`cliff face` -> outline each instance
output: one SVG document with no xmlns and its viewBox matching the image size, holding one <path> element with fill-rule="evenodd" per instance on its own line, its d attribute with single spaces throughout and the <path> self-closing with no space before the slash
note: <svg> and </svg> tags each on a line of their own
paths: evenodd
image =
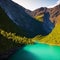
<svg viewBox="0 0 60 60">
<path fill-rule="evenodd" d="M 50 29 L 46 26 L 47 22 L 44 27 L 43 23 L 44 25 L 44 23 L 38 21 L 34 18 L 30 16 L 30 15 L 26 13 L 27 10 L 23 7 L 19 5 L 18 4 L 13 2 L 14 1 L 8 0 L 0 0 L 0 5 L 1 7 L 5 12 L 10 19 L 11 20 L 19 27 L 20 27 L 27 32 L 27 36 L 32 37 L 33 37 L 39 34 L 44 35 L 48 35 L 46 34 L 50 33 L 53 28 L 51 29 Z M 36 14 L 36 16 L 41 14 L 45 13 L 45 12 L 47 8 L 40 8 L 42 9 L 38 10 L 38 13 L 35 13 L 37 11 L 33 12 L 32 11 L 32 15 L 34 13 L 35 16 Z M 54 25 L 51 23 L 50 22 L 49 27 L 51 27 L 50 24 Z M 45 26 L 47 29 L 45 31 Z M 31 12 L 30 10 L 28 13 Z M 48 21 L 50 21 L 49 19 Z M 41 12 L 40 13 L 40 11 L 41 11 Z M 46 18 L 47 18 L 47 17 L 46 16 Z M 48 32 L 48 30 L 49 30 L 49 31 Z"/>
<path fill-rule="evenodd" d="M 15 24 L 8 16 L 2 8 L 0 6 L 0 29 L 2 29 L 8 32 L 16 33 L 18 35 L 25 36 L 27 32 L 20 26 L 20 27 Z"/>
<path fill-rule="evenodd" d="M 58 20 L 57 19 L 60 14 L 60 5 L 59 5 L 55 7 L 50 9 L 50 17 L 51 21 L 57 23 Z M 60 18 L 59 17 L 59 19 L 60 19 Z"/>
<path fill-rule="evenodd" d="M 55 6 L 54 8 L 50 8 L 42 7 L 30 12 L 30 14 L 28 11 L 28 14 L 32 16 L 34 18 L 36 16 L 44 15 L 45 12 L 49 12 L 50 16 L 51 23 L 52 22 L 57 23 L 57 19 L 56 21 L 57 18 L 60 14 L 60 5 Z"/>
<path fill-rule="evenodd" d="M 12 21 L 19 27 L 23 28 L 23 30 L 27 31 L 27 36 L 32 37 L 36 36 L 38 34 L 46 35 L 47 34 L 44 30 L 43 24 L 42 23 L 37 21 L 26 13 L 25 10 L 26 9 L 21 6 L 17 4 L 10 0 L 6 0 L 6 1 L 4 0 L 0 0 L 0 5 L 1 7 L 5 12 L 10 19 Z"/>
</svg>

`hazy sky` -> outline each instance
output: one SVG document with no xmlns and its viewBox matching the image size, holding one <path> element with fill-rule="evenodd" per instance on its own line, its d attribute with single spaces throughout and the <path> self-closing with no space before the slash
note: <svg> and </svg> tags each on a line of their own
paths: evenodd
<svg viewBox="0 0 60 60">
<path fill-rule="evenodd" d="M 41 7 L 49 7 L 47 8 L 53 7 L 58 4 L 60 3 L 60 0 L 12 0 L 15 2 L 19 4 L 28 9 L 33 10 L 34 10 Z"/>
</svg>

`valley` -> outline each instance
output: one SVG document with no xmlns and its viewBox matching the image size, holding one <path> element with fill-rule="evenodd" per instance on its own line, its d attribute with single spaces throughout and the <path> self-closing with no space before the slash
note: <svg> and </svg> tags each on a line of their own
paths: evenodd
<svg viewBox="0 0 60 60">
<path fill-rule="evenodd" d="M 29 54 L 31 53 L 33 57 L 33 58 L 31 57 L 33 59 L 35 60 L 35 58 L 34 57 L 37 56 L 36 59 L 40 60 L 40 58 L 39 57 L 41 57 L 42 60 L 45 60 L 42 57 L 46 55 L 47 56 L 46 53 L 44 52 L 44 54 L 41 54 L 42 50 L 44 50 L 44 49 L 48 49 L 48 52 L 50 54 L 50 56 L 48 56 L 48 60 L 49 60 L 49 58 L 51 55 L 52 54 L 52 57 L 51 60 L 55 59 L 54 57 L 55 57 L 55 55 L 56 55 L 58 58 L 56 58 L 56 59 L 60 59 L 58 55 L 60 55 L 59 53 L 60 53 L 60 52 L 59 53 L 57 51 L 59 51 L 60 50 L 60 5 L 55 6 L 54 8 L 47 8 L 47 7 L 42 7 L 37 9 L 33 11 L 31 11 L 10 0 L 6 0 L 6 1 L 2 0 L 0 1 L 0 60 L 4 60 L 5 59 L 7 60 L 7 59 L 10 59 L 10 60 L 15 60 L 15 59 L 17 60 L 17 59 L 23 59 L 23 57 L 22 56 L 25 56 L 26 57 L 26 60 L 27 60 L 27 57 L 25 56 L 26 53 L 28 55 L 30 56 Z M 49 49 L 54 50 L 54 53 L 52 54 L 52 51 L 49 50 Z M 34 53 L 33 51 L 35 51 Z M 51 52 L 51 54 L 49 52 Z M 20 55 L 22 53 L 22 55 Z M 39 53 L 38 55 L 37 53 Z M 56 55 L 56 53 L 58 54 Z M 19 56 L 21 56 L 21 58 Z M 55 49 L 56 46 L 56 49 Z M 44 49 L 41 48 L 44 48 Z M 36 48 L 36 51 L 35 51 Z M 39 52 L 36 52 L 39 51 Z M 33 55 L 32 52 L 33 52 Z M 48 46 L 48 48 L 47 47 Z M 50 46 L 52 46 L 50 47 Z M 51 48 L 52 47 L 52 49 Z M 32 48 L 30 49 L 30 48 Z M 39 48 L 37 49 L 37 48 Z M 55 55 L 54 54 L 55 53 Z M 46 48 L 45 48 L 46 47 Z M 57 49 L 57 50 L 56 50 Z M 59 50 L 58 49 L 59 49 Z M 18 51 L 19 50 L 19 51 Z M 47 52 L 47 51 L 46 51 Z M 40 53 L 39 53 L 40 52 Z M 56 53 L 55 52 L 56 52 Z M 25 54 L 24 54 L 25 53 Z M 28 54 L 27 53 L 28 53 Z M 41 54 L 41 55 L 40 54 Z M 53 56 L 54 55 L 54 56 Z M 44 57 L 45 58 L 45 57 Z M 39 59 L 38 58 L 39 58 Z"/>
</svg>

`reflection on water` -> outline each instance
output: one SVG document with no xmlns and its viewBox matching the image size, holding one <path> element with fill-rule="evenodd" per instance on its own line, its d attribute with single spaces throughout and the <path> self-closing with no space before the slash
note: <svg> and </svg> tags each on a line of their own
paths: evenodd
<svg viewBox="0 0 60 60">
<path fill-rule="evenodd" d="M 44 44 L 36 43 L 37 44 L 30 45 L 26 45 L 24 48 L 20 49 L 19 48 L 19 52 L 18 50 L 14 55 L 11 56 L 10 60 L 60 60 L 60 47 L 58 46 L 52 46 Z"/>
</svg>

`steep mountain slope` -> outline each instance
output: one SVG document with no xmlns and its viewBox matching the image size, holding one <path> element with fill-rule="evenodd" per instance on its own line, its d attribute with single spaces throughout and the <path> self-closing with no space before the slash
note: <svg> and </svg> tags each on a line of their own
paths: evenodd
<svg viewBox="0 0 60 60">
<path fill-rule="evenodd" d="M 16 51 L 17 48 L 18 48 L 18 46 L 22 45 L 20 43 L 23 43 L 21 42 L 21 39 L 25 41 L 25 39 L 28 40 L 28 38 L 24 38 L 24 36 L 29 36 L 27 35 L 27 32 L 20 27 L 18 27 L 7 15 L 4 10 L 0 7 L 0 60 L 5 60 L 5 58 L 6 58 L 11 55 L 10 54 L 12 54 L 14 51 Z M 13 38 L 12 38 L 12 35 L 15 35 L 11 33 L 16 33 L 16 35 L 18 35 L 18 37 L 17 36 L 13 36 Z M 19 37 L 19 35 L 21 36 Z M 14 41 L 14 39 L 16 40 Z M 19 40 L 17 41 L 17 39 Z M 20 40 L 20 43 L 19 43 Z M 6 31 L 4 32 L 4 31 Z M 9 34 L 8 33 L 9 33 Z M 22 37 L 21 37 L 22 36 Z M 9 37 L 9 38 L 8 37 Z M 6 60 L 7 60 L 7 59 Z"/>
<path fill-rule="evenodd" d="M 20 46 L 20 44 L 18 42 L 13 41 L 12 39 L 9 39 L 7 38 L 7 35 L 11 34 L 11 33 L 16 33 L 16 35 L 20 35 L 20 36 L 26 36 L 26 34 L 27 32 L 20 27 L 18 27 L 7 15 L 4 10 L 0 7 L 0 60 L 5 60 L 5 58 L 7 58 L 9 55 L 12 54 L 14 50 L 15 51 L 18 48 L 18 46 Z M 5 37 L 5 34 L 6 32 L 9 32 L 9 34 L 6 35 L 6 37 Z M 6 31 L 5 33 L 4 31 Z M 1 33 L 3 33 L 3 35 Z M 4 31 L 1 30 L 4 30 Z M 4 36 L 3 36 L 4 35 Z M 14 37 L 13 37 L 14 38 Z M 7 60 L 7 59 L 6 59 Z"/>
<path fill-rule="evenodd" d="M 53 30 L 49 35 L 45 36 L 45 38 L 41 39 L 40 42 L 45 43 L 52 45 L 56 45 L 60 46 L 60 24 L 56 24 L 55 28 Z"/>
<path fill-rule="evenodd" d="M 56 6 L 55 7 L 50 9 L 50 17 L 51 21 L 57 23 L 58 20 L 57 19 L 60 14 L 60 4 Z"/>
<path fill-rule="evenodd" d="M 31 41 L 29 41 L 30 39 L 28 40 L 28 38 L 26 38 L 24 36 L 28 36 L 26 31 L 20 27 L 18 27 L 7 15 L 4 10 L 0 7 L 0 60 L 5 60 L 6 59 L 7 60 L 6 58 L 8 58 L 8 56 L 10 56 L 11 54 L 14 53 L 18 47 L 18 45 L 20 47 L 22 44 L 19 44 L 22 43 L 22 41 L 25 41 L 25 38 L 27 43 L 27 39 L 29 42 Z M 17 34 L 15 35 L 15 33 Z M 23 36 L 21 37 L 21 36 Z M 21 40 L 23 40 L 21 41 Z M 21 42 L 19 43 L 19 42 Z M 13 33 L 13 34 L 12 33 Z M 19 36 L 20 35 L 20 36 Z M 18 36 L 18 37 L 17 36 Z"/>
<path fill-rule="evenodd" d="M 33 17 L 37 16 L 42 15 L 46 12 L 47 8 L 46 7 L 43 7 L 39 8 L 31 12 L 31 14 Z"/>
<path fill-rule="evenodd" d="M 60 24 L 60 14 L 58 17 L 57 15 L 56 22 L 56 23 Z"/>
<path fill-rule="evenodd" d="M 31 16 L 35 18 L 38 17 L 40 17 L 42 14 L 42 18 L 45 12 L 49 12 L 50 16 L 51 23 L 52 22 L 56 23 L 57 20 L 56 19 L 60 14 L 60 4 L 54 7 L 55 8 L 50 8 L 42 7 L 30 12 L 26 12 Z M 28 11 L 29 11 L 29 10 L 28 9 Z"/>
<path fill-rule="evenodd" d="M 26 31 L 24 31 L 20 26 L 20 28 L 10 19 L 1 7 L 0 8 L 0 29 L 2 29 L 8 32 L 12 32 L 22 36 L 24 36 L 25 33 L 26 35 Z"/>
<path fill-rule="evenodd" d="M 46 26 L 43 26 L 43 23 L 36 20 L 30 16 L 26 13 L 26 9 L 19 5 L 15 3 L 10 0 L 5 0 L 7 1 L 3 0 L 0 0 L 0 5 L 3 9 L 5 12 L 9 17 L 17 26 L 22 27 L 26 32 L 27 30 L 27 36 L 32 37 L 33 37 L 39 34 L 45 35 L 49 33 L 50 32 L 52 31 L 50 30 L 48 31 L 43 28 Z M 52 24 L 52 23 L 51 22 L 51 24 Z M 48 29 L 48 28 L 47 27 L 47 29 Z"/>
<path fill-rule="evenodd" d="M 34 38 L 33 39 L 33 40 L 37 40 L 41 43 L 48 44 L 49 45 L 53 45 L 60 46 L 60 16 L 58 16 L 56 25 L 55 26 L 51 33 L 49 35 L 43 36 L 39 35 Z"/>
<path fill-rule="evenodd" d="M 50 33 L 54 27 L 54 25 L 49 18 L 50 18 L 50 16 L 49 12 L 44 13 L 46 12 L 41 12 L 41 14 L 40 15 L 43 14 L 44 14 L 43 20 L 45 21 L 43 22 L 37 21 L 37 19 L 33 18 L 26 13 L 26 11 L 29 13 L 31 13 L 31 11 L 28 11 L 23 7 L 15 3 L 10 0 L 0 0 L 0 60 L 2 60 L 1 57 L 2 55 L 3 57 L 2 58 L 7 56 L 11 54 L 9 53 L 11 53 L 16 50 L 14 49 L 20 47 L 21 42 L 23 44 L 27 44 L 33 42 L 31 38 L 27 38 L 23 37 L 20 36 L 33 37 L 39 34 L 42 35 L 46 35 Z M 57 18 L 58 20 L 60 16 L 58 16 Z M 12 33 L 14 33 L 18 34 L 16 35 Z M 14 50 L 12 52 L 9 50 Z M 41 7 L 41 11 L 43 10 Z M 39 17 L 39 15 L 38 13 L 36 16 L 38 15 Z M 3 54 L 1 53 L 5 53 L 5 55 Z M 45 7 L 44 10 L 46 9 Z M 33 15 L 35 16 L 35 14 Z M 7 55 L 6 53 L 7 51 Z"/>
</svg>

